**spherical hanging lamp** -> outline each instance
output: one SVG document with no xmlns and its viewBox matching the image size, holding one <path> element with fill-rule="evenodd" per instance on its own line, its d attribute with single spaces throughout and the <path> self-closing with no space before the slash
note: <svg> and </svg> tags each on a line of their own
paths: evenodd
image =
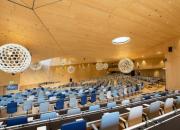
<svg viewBox="0 0 180 130">
<path fill-rule="evenodd" d="M 69 74 L 70 73 L 74 73 L 75 71 L 75 67 L 73 66 L 68 66 L 67 70 Z"/>
<path fill-rule="evenodd" d="M 16 44 L 7 44 L 0 46 L 0 70 L 4 71 L 5 72 L 14 74 L 17 73 L 22 72 L 27 69 L 30 65 L 31 61 L 31 55 L 29 51 L 24 47 L 20 45 Z"/>
<path fill-rule="evenodd" d="M 123 58 L 125 59 L 120 60 L 118 66 L 119 70 L 123 73 L 130 73 L 134 68 L 134 64 L 132 60 L 128 58 Z"/>
</svg>

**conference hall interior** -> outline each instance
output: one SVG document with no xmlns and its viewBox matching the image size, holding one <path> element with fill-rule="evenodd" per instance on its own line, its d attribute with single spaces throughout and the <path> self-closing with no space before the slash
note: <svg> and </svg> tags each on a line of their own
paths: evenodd
<svg viewBox="0 0 180 130">
<path fill-rule="evenodd" d="M 180 39 L 180 0 L 0 0 L 0 130 L 180 130 Z"/>
</svg>

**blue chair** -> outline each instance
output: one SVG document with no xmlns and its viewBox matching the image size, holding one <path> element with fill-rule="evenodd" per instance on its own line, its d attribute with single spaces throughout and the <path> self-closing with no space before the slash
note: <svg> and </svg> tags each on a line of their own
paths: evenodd
<svg viewBox="0 0 180 130">
<path fill-rule="evenodd" d="M 111 113 L 106 113 L 102 116 L 101 123 L 101 127 L 100 125 L 101 129 L 102 130 L 111 130 L 111 129 L 115 130 L 119 130 L 119 114 L 120 116 L 119 112 L 113 112 Z"/>
<path fill-rule="evenodd" d="M 146 95 L 142 97 L 144 98 L 142 99 L 146 100 L 151 99 L 151 96 L 150 95 Z"/>
<path fill-rule="evenodd" d="M 48 113 L 44 113 L 40 115 L 40 120 L 47 120 L 55 118 L 57 118 L 57 113 L 55 112 L 50 112 Z"/>
<path fill-rule="evenodd" d="M 49 102 L 43 102 L 45 103 L 41 103 L 39 107 L 39 112 L 42 113 L 48 112 L 49 108 Z"/>
<path fill-rule="evenodd" d="M 23 108 L 26 113 L 28 114 L 28 111 L 32 109 L 32 101 L 30 99 L 29 101 L 25 101 L 24 104 Z"/>
<path fill-rule="evenodd" d="M 44 103 L 45 101 L 44 97 L 39 97 L 38 99 L 38 103 Z"/>
<path fill-rule="evenodd" d="M 100 110 L 100 105 L 94 105 L 89 107 L 89 111 L 95 111 Z"/>
<path fill-rule="evenodd" d="M 61 99 L 57 101 L 55 107 L 54 106 L 55 110 L 65 109 L 64 108 L 64 99 Z"/>
<path fill-rule="evenodd" d="M 69 106 L 72 108 L 73 108 L 77 107 L 78 103 L 77 105 L 78 102 L 76 98 L 75 97 L 71 97 L 73 98 L 70 98 L 69 102 Z"/>
<path fill-rule="evenodd" d="M 72 108 L 74 109 L 70 109 L 67 111 L 67 115 L 69 115 L 80 114 L 81 112 L 80 108 Z"/>
<path fill-rule="evenodd" d="M 59 128 L 62 130 L 86 130 L 86 121 L 82 120 L 80 121 L 76 121 L 69 123 L 64 124 Z"/>
<path fill-rule="evenodd" d="M 25 116 L 19 116 L 21 117 L 11 118 L 7 119 L 7 124 L 6 122 L 7 126 L 7 127 L 17 125 L 24 124 L 28 123 L 27 117 Z"/>
<path fill-rule="evenodd" d="M 96 95 L 97 94 L 93 93 L 92 92 L 90 102 L 92 103 L 96 101 Z"/>
<path fill-rule="evenodd" d="M 116 107 L 116 102 L 111 102 L 107 104 L 107 108 L 111 109 L 115 107 Z"/>
<path fill-rule="evenodd" d="M 7 113 L 10 114 L 11 114 L 11 117 L 13 113 L 17 112 L 17 102 L 10 102 L 12 103 L 8 103 L 7 106 Z"/>
<path fill-rule="evenodd" d="M 82 95 L 81 100 L 81 105 L 85 105 L 87 102 L 87 96 L 86 95 Z"/>
</svg>

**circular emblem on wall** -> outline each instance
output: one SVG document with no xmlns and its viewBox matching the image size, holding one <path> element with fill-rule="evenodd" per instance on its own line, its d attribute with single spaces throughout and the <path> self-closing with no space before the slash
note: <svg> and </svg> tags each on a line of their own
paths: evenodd
<svg viewBox="0 0 180 130">
<path fill-rule="evenodd" d="M 123 73 L 130 73 L 134 68 L 134 64 L 132 60 L 128 58 L 123 58 L 125 59 L 120 60 L 118 66 L 119 70 Z"/>
<path fill-rule="evenodd" d="M 75 69 L 75 67 L 73 66 L 69 66 L 67 69 L 68 73 L 74 73 Z"/>
</svg>

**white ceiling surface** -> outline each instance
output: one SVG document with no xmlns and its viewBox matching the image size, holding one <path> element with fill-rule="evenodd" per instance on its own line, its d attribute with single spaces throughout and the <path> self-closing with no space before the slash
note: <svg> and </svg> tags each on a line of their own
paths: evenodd
<svg viewBox="0 0 180 130">
<path fill-rule="evenodd" d="M 66 58 L 67 60 L 72 59 L 72 62 L 82 63 L 83 62 L 87 62 L 108 61 L 117 60 L 124 57 L 129 57 L 135 59 L 143 56 L 148 57 L 161 57 L 167 48 L 166 43 L 178 38 L 180 34 L 180 0 L 99 0 L 25 0 L 1 0 L 0 7 L 0 44 L 2 44 L 13 42 L 22 44 L 30 50 L 34 62 L 46 59 L 57 57 Z M 121 45 L 113 45 L 111 42 L 113 38 L 119 37 L 120 36 L 127 36 L 131 37 L 131 41 L 127 44 Z M 164 52 L 161 54 L 156 52 Z"/>
</svg>

